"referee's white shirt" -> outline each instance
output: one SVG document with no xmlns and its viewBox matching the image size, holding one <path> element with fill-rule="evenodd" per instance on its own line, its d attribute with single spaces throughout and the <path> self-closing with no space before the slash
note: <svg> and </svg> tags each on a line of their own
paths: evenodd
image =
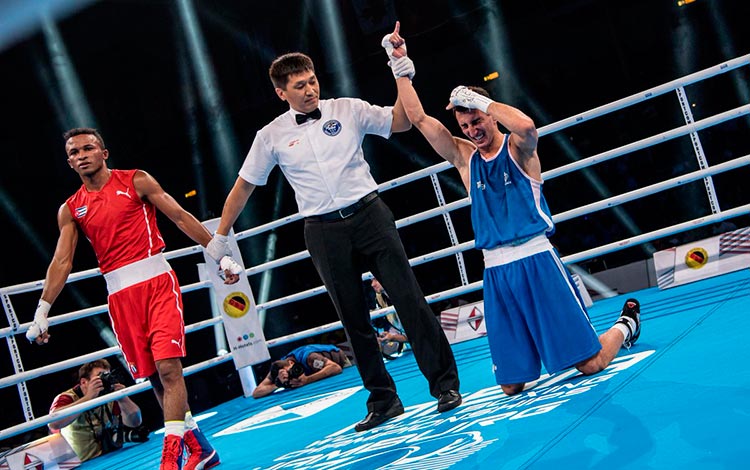
<svg viewBox="0 0 750 470">
<path fill-rule="evenodd" d="M 295 115 L 300 114 L 291 109 L 258 131 L 248 154 L 239 172 L 239 176 L 249 183 L 260 186 L 266 184 L 269 175 L 274 166 L 278 165 L 294 190 L 300 214 L 305 217 L 327 213 L 350 205 L 377 188 L 363 153 L 361 145 L 366 134 L 376 134 L 388 139 L 391 135 L 392 107 L 375 106 L 359 99 L 347 98 L 320 100 L 319 105 L 322 115 L 320 120 L 310 120 L 300 125 L 296 123 Z"/>
</svg>

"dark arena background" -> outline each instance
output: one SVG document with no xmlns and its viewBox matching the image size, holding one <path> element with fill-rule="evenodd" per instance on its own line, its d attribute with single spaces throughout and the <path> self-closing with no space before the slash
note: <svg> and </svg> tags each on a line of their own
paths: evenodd
<svg viewBox="0 0 750 470">
<path fill-rule="evenodd" d="M 641 341 L 599 376 L 549 376 L 514 402 L 495 386 L 485 337 L 454 344 L 465 402 L 452 416 L 438 416 L 410 351 L 388 364 L 408 413 L 383 427 L 357 436 L 350 428 L 365 415 L 366 392 L 353 366 L 337 377 L 258 400 L 244 397 L 241 380 L 231 360 L 220 360 L 187 376 L 191 406 L 222 457 L 221 469 L 308 468 L 320 469 L 673 468 L 744 468 L 750 455 L 742 436 L 750 415 L 747 331 L 748 267 L 663 290 L 653 254 L 749 227 L 750 135 L 750 38 L 745 0 L 523 0 L 275 0 L 0 0 L 0 86 L 2 165 L 0 172 L 0 215 L 5 253 L 0 274 L 1 289 L 43 280 L 57 241 L 56 210 L 82 183 L 67 163 L 62 132 L 75 126 L 98 127 L 110 152 L 110 168 L 143 168 L 199 220 L 216 219 L 257 131 L 288 108 L 275 94 L 267 74 L 271 61 L 280 54 L 301 50 L 314 60 L 323 98 L 353 96 L 377 105 L 393 105 L 397 91 L 380 42 L 398 20 L 417 72 L 413 82 L 427 111 L 459 136 L 460 130 L 445 106 L 456 85 L 482 85 L 497 99 L 525 111 L 542 131 L 538 147 L 551 214 L 559 215 L 710 167 L 734 164 L 734 168 L 559 220 L 552 241 L 572 271 L 582 278 L 593 300 L 591 321 L 600 333 L 616 319 L 626 295 L 641 300 L 644 325 Z M 3 297 L 6 319 L 0 326 L 7 346 L 0 349 L 2 411 L 0 429 L 11 430 L 26 421 L 13 350 L 22 357 L 25 372 L 70 359 L 70 366 L 41 372 L 25 382 L 35 418 L 46 416 L 54 396 L 73 385 L 77 357 L 116 346 L 106 311 L 51 327 L 51 342 L 43 347 L 29 344 L 8 313 L 12 309 L 21 325 L 32 321 L 39 289 Z M 328 295 L 323 293 L 262 309 L 264 338 L 279 339 L 269 350 L 274 359 L 307 342 L 341 343 L 347 338 L 337 327 L 314 335 L 303 333 L 338 320 Z M 416 129 L 384 139 L 369 135 L 362 144 L 374 178 L 380 184 L 443 162 Z M 131 395 L 143 410 L 152 439 L 82 464 L 84 469 L 157 468 L 161 442 L 161 412 L 150 389 Z M 450 213 L 455 233 L 446 230 L 443 216 L 399 227 L 406 251 L 411 259 L 474 239 L 467 206 Z M 308 258 L 247 276 L 258 306 L 319 287 L 322 283 Z M 257 188 L 233 230 L 243 232 L 297 213 L 293 191 L 277 168 L 266 186 Z M 413 267 L 426 295 L 449 291 L 482 281 L 482 253 L 465 250 L 459 271 L 454 254 Z M 239 242 L 245 266 L 250 268 L 305 251 L 301 221 L 295 220 Z M 437 196 L 428 177 L 381 193 L 398 221 L 434 207 Z M 100 275 L 66 285 L 49 317 L 105 304 L 106 286 Z M 214 328 L 197 328 L 187 336 L 186 368 L 222 356 Z M 211 297 L 190 292 L 184 295 L 186 325 L 211 319 Z M 482 301 L 481 287 L 432 298 L 435 315 L 458 305 Z M 455 169 L 435 173 L 447 204 L 468 197 Z M 45 424 L 18 432 L 0 432 L 0 448 L 5 451 L 47 435 Z M 586 112 L 684 78 L 695 77 L 663 94 L 651 93 L 593 119 Z M 170 258 L 183 286 L 199 283 L 198 255 Z M 169 252 L 194 246 L 192 242 L 160 213 L 160 227 Z M 97 268 L 94 253 L 83 238 L 79 241 L 73 273 Z M 134 385 L 115 352 L 108 357 L 126 385 Z M 708 262 L 704 252 L 690 253 L 691 269 Z M 257 382 L 268 372 L 268 361 L 252 366 Z M 584 253 L 625 240 L 634 240 L 589 256 Z M 555 171 L 580 161 L 580 171 Z M 674 138 L 668 133 L 687 124 L 687 130 Z M 600 164 L 583 164 L 591 156 L 602 156 Z"/>
</svg>

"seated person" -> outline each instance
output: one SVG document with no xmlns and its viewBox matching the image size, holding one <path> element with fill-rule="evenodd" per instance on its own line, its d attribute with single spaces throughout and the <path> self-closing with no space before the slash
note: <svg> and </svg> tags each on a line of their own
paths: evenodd
<svg viewBox="0 0 750 470">
<path fill-rule="evenodd" d="M 310 344 L 299 347 L 293 350 L 282 359 L 273 362 L 268 374 L 264 379 L 255 389 L 252 394 L 255 399 L 269 395 L 278 388 L 296 388 L 332 376 L 340 374 L 343 368 L 352 365 L 347 356 L 335 345 Z"/>
<path fill-rule="evenodd" d="M 385 358 L 391 360 L 400 356 L 407 345 L 408 340 L 397 314 L 394 312 L 373 320 L 372 324 L 377 333 L 382 353 Z M 373 278 L 370 283 L 375 294 L 375 302 L 374 309 L 378 309 L 387 307 L 391 305 L 389 298 L 383 287 L 377 279 Z"/>
<path fill-rule="evenodd" d="M 123 442 L 124 426 L 135 428 L 141 425 L 141 410 L 129 397 L 124 397 L 80 413 L 66 417 L 48 424 L 49 429 L 54 433 L 61 433 L 82 462 L 88 460 L 121 447 Z M 56 396 L 50 408 L 50 413 L 64 409 L 96 398 L 101 395 L 126 388 L 110 375 L 110 366 L 108 360 L 100 359 L 81 366 L 78 372 L 78 385 Z"/>
</svg>

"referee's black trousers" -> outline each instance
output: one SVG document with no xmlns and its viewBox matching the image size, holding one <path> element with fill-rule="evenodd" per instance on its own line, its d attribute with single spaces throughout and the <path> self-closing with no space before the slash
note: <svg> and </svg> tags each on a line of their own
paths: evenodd
<svg viewBox="0 0 750 470">
<path fill-rule="evenodd" d="M 377 411 L 386 409 L 396 395 L 396 385 L 384 365 L 376 335 L 371 323 L 361 275 L 368 270 L 381 282 L 393 303 L 407 335 L 420 370 L 428 381 L 431 395 L 437 398 L 442 391 L 459 390 L 459 382 L 456 364 L 451 347 L 436 317 L 429 306 L 410 266 L 391 211 L 379 197 L 349 217 L 332 221 L 319 221 L 313 217 L 305 220 L 305 241 L 314 264 L 327 289 L 351 343 L 359 372 L 365 387 L 370 393 L 367 403 L 368 411 Z"/>
</svg>

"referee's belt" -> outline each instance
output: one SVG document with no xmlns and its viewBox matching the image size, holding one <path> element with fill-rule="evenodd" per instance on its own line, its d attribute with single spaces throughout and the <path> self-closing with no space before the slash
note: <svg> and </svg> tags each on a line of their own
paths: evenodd
<svg viewBox="0 0 750 470">
<path fill-rule="evenodd" d="M 333 221 L 345 219 L 353 215 L 378 197 L 378 191 L 374 191 L 364 196 L 354 203 L 338 210 L 323 214 L 307 217 L 308 220 L 315 221 Z"/>
</svg>

